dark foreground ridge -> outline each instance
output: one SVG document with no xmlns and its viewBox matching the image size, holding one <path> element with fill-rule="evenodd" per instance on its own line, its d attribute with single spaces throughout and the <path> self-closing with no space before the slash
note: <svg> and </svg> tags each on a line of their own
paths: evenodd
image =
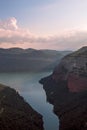
<svg viewBox="0 0 87 130">
<path fill-rule="evenodd" d="M 30 105 L 24 101 L 23 97 L 22 97 L 13 89 L 6 86 L 0 84 L 0 130 L 43 130 L 43 125 L 42 116 L 38 113 L 32 109 Z"/>
<path fill-rule="evenodd" d="M 52 75 L 49 76 L 40 80 L 40 83 L 42 83 L 47 95 L 47 100 L 54 105 L 54 110 L 55 114 L 59 117 L 60 121 L 60 130 L 87 130 L 87 47 L 83 47 L 77 51 L 64 57 L 61 61 L 59 65 L 55 68 L 52 74 Z"/>
</svg>

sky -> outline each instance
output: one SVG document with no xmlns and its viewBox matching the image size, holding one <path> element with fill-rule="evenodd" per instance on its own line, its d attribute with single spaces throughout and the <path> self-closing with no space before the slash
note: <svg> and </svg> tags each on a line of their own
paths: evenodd
<svg viewBox="0 0 87 130">
<path fill-rule="evenodd" d="M 67 50 L 74 50 L 78 49 L 83 46 L 87 46 L 87 0 L 0 0 L 0 47 L 6 48 L 15 47 L 27 48 L 44 49 Z"/>
</svg>

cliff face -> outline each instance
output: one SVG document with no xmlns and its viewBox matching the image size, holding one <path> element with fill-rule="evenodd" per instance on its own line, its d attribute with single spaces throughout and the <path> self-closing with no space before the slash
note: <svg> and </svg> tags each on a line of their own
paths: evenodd
<svg viewBox="0 0 87 130">
<path fill-rule="evenodd" d="M 64 57 L 60 63 L 55 69 L 52 76 L 55 81 L 58 82 L 60 80 L 62 81 L 67 80 L 68 84 L 69 91 L 74 92 L 80 92 L 78 91 L 82 90 L 80 91 L 85 90 L 87 89 L 87 47 L 84 47 L 75 52 L 71 54 Z"/>
<path fill-rule="evenodd" d="M 87 47 L 84 47 L 71 54 L 66 56 L 62 59 L 60 63 L 54 70 L 51 76 L 44 78 L 40 80 L 40 83 L 42 83 L 47 95 L 47 100 L 54 105 L 54 111 L 58 116 L 60 120 L 60 130 L 87 130 Z"/>
<path fill-rule="evenodd" d="M 0 84 L 0 130 L 43 130 L 43 125 L 42 116 L 32 109 L 30 105 L 25 102 L 24 100 L 15 90 L 8 87 Z"/>
</svg>

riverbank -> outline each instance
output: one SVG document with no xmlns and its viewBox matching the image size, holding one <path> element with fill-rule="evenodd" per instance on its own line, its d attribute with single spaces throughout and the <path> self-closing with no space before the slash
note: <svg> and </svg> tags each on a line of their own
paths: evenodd
<svg viewBox="0 0 87 130">
<path fill-rule="evenodd" d="M 10 86 L 19 92 L 22 97 L 24 97 L 24 98 L 27 102 L 28 103 L 32 106 L 32 108 L 43 116 L 43 126 L 45 130 L 58 130 L 59 125 L 59 121 L 57 116 L 53 113 L 53 105 L 48 102 L 47 103 L 46 94 L 41 84 L 38 82 L 41 78 L 51 74 L 51 72 L 45 72 L 43 73 L 0 73 L 0 82 L 3 84 Z"/>
<path fill-rule="evenodd" d="M 0 129 L 3 130 L 19 130 L 19 129 L 23 130 L 27 129 L 25 130 L 43 130 L 43 125 L 42 116 L 34 110 L 32 108 L 29 104 L 24 101 L 23 97 L 21 97 L 18 93 L 18 92 L 11 88 L 7 86 L 0 84 Z"/>
<path fill-rule="evenodd" d="M 43 84 L 43 88 L 45 89 L 47 97 L 47 100 L 54 105 L 54 111 L 59 118 L 60 120 L 59 130 L 87 130 L 87 47 L 84 47 L 71 54 L 66 56 L 62 59 L 60 63 L 54 70 L 52 74 L 52 75 L 49 76 L 40 80 L 40 84 L 41 82 Z"/>
</svg>

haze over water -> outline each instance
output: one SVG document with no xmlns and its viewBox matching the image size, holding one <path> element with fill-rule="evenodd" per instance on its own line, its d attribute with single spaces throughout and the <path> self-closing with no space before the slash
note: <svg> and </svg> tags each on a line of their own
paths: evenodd
<svg viewBox="0 0 87 130">
<path fill-rule="evenodd" d="M 31 106 L 38 112 L 43 116 L 44 126 L 45 130 L 58 130 L 58 126 L 59 126 L 58 122 L 58 118 L 57 117 L 53 112 L 53 105 L 49 104 L 46 100 L 46 95 L 42 85 L 38 82 L 41 78 L 49 75 L 51 73 L 49 72 L 45 72 L 43 73 L 0 73 L 0 83 L 10 86 L 18 91 Z"/>
</svg>

